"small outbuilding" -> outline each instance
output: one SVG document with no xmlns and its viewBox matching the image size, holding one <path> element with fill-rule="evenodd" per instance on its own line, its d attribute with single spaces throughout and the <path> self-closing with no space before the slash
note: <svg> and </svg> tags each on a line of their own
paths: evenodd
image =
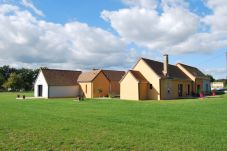
<svg viewBox="0 0 227 151">
<path fill-rule="evenodd" d="M 124 75 L 125 73 L 124 71 L 106 70 L 100 70 L 94 69 L 94 70 L 86 72 L 84 72 L 80 75 L 78 79 L 78 83 L 80 84 L 81 90 L 83 94 L 86 98 L 90 98 L 105 97 L 109 96 L 110 94 L 115 96 L 119 96 L 120 94 L 120 86 L 119 82 Z"/>
<path fill-rule="evenodd" d="M 91 70 L 93 71 L 84 72 L 80 75 L 78 79 L 78 84 L 79 82 L 82 91 L 85 98 L 92 98 L 103 97 L 108 96 L 109 90 L 109 82 L 107 78 L 104 73 L 100 70 Z"/>
<path fill-rule="evenodd" d="M 37 97 L 50 98 L 69 97 L 75 97 L 79 95 L 80 95 L 80 87 L 77 81 L 79 76 L 81 73 L 81 71 L 64 70 L 50 69 L 40 69 L 40 71 L 35 82 L 34 87 L 34 96 Z"/>
</svg>

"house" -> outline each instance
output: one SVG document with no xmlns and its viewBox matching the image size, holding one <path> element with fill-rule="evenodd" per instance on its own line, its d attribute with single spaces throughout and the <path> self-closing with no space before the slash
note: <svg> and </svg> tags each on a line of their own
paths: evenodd
<svg viewBox="0 0 227 151">
<path fill-rule="evenodd" d="M 94 70 L 82 73 L 79 77 L 78 80 L 78 84 L 79 82 L 82 91 L 85 97 L 88 98 L 104 97 L 107 96 L 111 93 L 115 95 L 119 95 L 120 93 L 120 86 L 119 82 L 125 73 L 124 71 L 105 70 L 95 70 L 94 68 Z"/>
<path fill-rule="evenodd" d="M 200 71 L 198 68 L 190 66 L 184 64 L 178 63 L 177 66 L 178 67 L 193 81 L 192 84 L 193 92 L 195 92 L 197 94 L 201 92 L 204 92 L 205 94 L 209 94 L 211 90 L 210 83 L 210 78 Z"/>
<path fill-rule="evenodd" d="M 37 97 L 51 98 L 66 97 L 74 97 L 79 95 L 80 93 L 80 87 L 77 81 L 79 76 L 81 73 L 81 71 L 62 70 L 50 69 L 40 69 L 40 70 L 34 85 L 34 96 Z"/>
<path fill-rule="evenodd" d="M 139 59 L 133 68 L 127 72 L 120 82 L 120 99 L 141 100 L 160 100 L 173 99 L 191 96 L 195 91 L 198 84 L 201 84 L 201 89 L 199 90 L 204 90 L 202 85 L 206 85 L 207 79 L 199 70 L 195 70 L 202 75 L 196 77 L 194 81 L 186 74 L 186 70 L 182 70 L 180 67 L 173 65 L 168 64 L 168 55 L 164 55 L 164 59 L 163 63 L 156 61 L 144 58 Z M 197 68 L 192 68 L 195 69 Z"/>
</svg>

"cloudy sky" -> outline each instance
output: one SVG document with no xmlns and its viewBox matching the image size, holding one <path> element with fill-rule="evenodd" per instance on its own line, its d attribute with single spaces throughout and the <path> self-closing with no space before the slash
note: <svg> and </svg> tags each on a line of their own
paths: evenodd
<svg viewBox="0 0 227 151">
<path fill-rule="evenodd" d="M 198 67 L 207 74 L 211 74 L 216 78 L 224 78 L 226 75 L 226 63 L 225 54 L 227 50 L 227 0 L 114 0 L 66 0 L 62 1 L 50 0 L 0 0 L 0 66 L 7 64 L 16 67 L 24 67 L 37 68 L 41 66 L 45 66 L 51 68 L 88 70 L 94 68 L 119 69 L 129 70 L 139 57 L 144 57 L 155 60 L 161 61 L 163 54 L 168 53 L 171 65 L 179 62 Z"/>
</svg>

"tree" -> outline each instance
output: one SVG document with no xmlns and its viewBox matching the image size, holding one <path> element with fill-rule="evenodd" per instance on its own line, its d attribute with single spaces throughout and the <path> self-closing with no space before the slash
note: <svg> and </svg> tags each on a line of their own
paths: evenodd
<svg viewBox="0 0 227 151">
<path fill-rule="evenodd" d="M 0 91 L 3 87 L 2 86 L 5 81 L 3 74 L 0 72 Z"/>
<path fill-rule="evenodd" d="M 6 89 L 11 88 L 12 84 L 13 83 L 8 82 L 12 80 L 12 76 L 10 80 L 9 78 L 12 73 L 16 73 L 17 76 L 13 75 L 16 76 L 13 78 L 18 77 L 15 79 L 19 79 L 18 78 L 22 81 L 24 81 L 18 84 L 20 89 L 22 89 L 26 91 L 31 91 L 33 88 L 35 80 L 39 72 L 39 69 L 31 69 L 23 68 L 19 69 L 13 68 L 7 65 L 3 65 L 5 66 L 0 67 L 0 90 L 5 88 Z M 17 87 L 18 89 L 18 86 L 16 86 Z M 4 84 L 4 88 L 3 86 Z"/>
<path fill-rule="evenodd" d="M 22 68 L 23 69 L 18 69 L 17 72 L 17 74 L 21 75 L 21 76 L 23 80 L 22 86 L 24 90 L 28 91 L 33 89 L 33 84 L 38 74 L 39 70 L 35 70 Z"/>
<path fill-rule="evenodd" d="M 211 82 L 214 82 L 215 80 L 212 75 L 206 74 L 208 75 L 205 75 L 209 77 Z"/>
<path fill-rule="evenodd" d="M 5 80 L 8 79 L 9 75 L 14 72 L 16 72 L 16 69 L 14 68 L 9 67 L 11 66 L 5 65 L 2 67 L 0 67 L 0 71 L 3 75 Z"/>
<path fill-rule="evenodd" d="M 13 91 L 17 91 L 23 89 L 23 81 L 24 83 L 22 76 L 20 74 L 16 74 L 15 72 L 10 74 L 8 79 L 7 80 L 3 85 L 4 88 L 7 89 L 11 89 Z"/>
</svg>

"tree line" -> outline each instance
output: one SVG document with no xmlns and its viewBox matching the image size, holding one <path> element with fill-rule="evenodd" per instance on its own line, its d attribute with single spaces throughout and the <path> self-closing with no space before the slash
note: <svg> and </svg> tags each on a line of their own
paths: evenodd
<svg viewBox="0 0 227 151">
<path fill-rule="evenodd" d="M 39 69 L 33 69 L 21 68 L 19 69 L 8 66 L 9 65 L 5 65 L 1 67 L 0 68 L 0 91 L 32 91 L 33 89 L 34 83 L 37 76 L 39 72 Z"/>
</svg>

